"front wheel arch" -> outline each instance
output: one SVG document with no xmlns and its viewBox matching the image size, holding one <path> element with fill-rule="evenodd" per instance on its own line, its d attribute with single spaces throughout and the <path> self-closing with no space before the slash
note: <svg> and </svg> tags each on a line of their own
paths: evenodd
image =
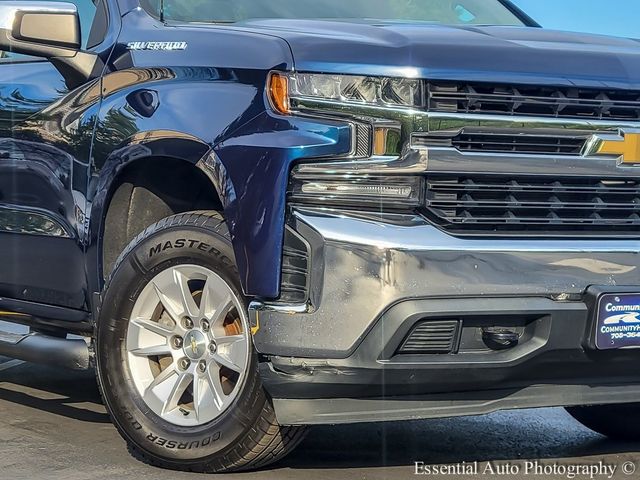
<svg viewBox="0 0 640 480">
<path fill-rule="evenodd" d="M 221 199 L 216 187 L 202 169 L 188 161 L 174 157 L 153 156 L 137 159 L 121 169 L 105 191 L 104 206 L 101 212 L 94 212 L 100 219 L 99 251 L 102 268 L 101 276 L 103 281 L 109 277 L 119 255 L 132 240 L 147 227 L 169 216 L 197 210 L 210 210 L 221 211 L 223 207 Z"/>
</svg>

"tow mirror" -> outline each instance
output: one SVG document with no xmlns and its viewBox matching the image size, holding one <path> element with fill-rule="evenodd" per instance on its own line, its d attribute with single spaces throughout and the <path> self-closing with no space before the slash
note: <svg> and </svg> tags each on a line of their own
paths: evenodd
<svg viewBox="0 0 640 480">
<path fill-rule="evenodd" d="M 64 77 L 69 88 L 74 88 L 99 75 L 104 65 L 98 56 L 92 53 L 81 51 L 81 29 L 77 8 L 73 3 L 44 1 L 0 1 L 0 50 L 49 59 Z"/>
</svg>

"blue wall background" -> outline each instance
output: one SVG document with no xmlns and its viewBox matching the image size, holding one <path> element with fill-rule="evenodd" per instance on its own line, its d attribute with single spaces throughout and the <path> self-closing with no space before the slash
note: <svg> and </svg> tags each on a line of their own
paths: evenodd
<svg viewBox="0 0 640 480">
<path fill-rule="evenodd" d="M 577 31 L 640 38 L 640 0 L 512 0 L 545 28 Z"/>
</svg>

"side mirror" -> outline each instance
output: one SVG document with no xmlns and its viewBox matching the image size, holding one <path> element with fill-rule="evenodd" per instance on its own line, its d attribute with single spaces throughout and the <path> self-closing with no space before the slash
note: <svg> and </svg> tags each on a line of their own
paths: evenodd
<svg viewBox="0 0 640 480">
<path fill-rule="evenodd" d="M 49 59 L 62 74 L 69 88 L 74 88 L 100 75 L 104 64 L 97 55 L 81 51 L 81 28 L 76 6 L 72 3 L 44 1 L 0 1 L 0 50 Z"/>
</svg>

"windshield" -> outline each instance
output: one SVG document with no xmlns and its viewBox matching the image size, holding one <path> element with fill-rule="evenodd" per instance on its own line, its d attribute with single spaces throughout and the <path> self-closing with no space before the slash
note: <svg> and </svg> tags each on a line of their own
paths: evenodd
<svg viewBox="0 0 640 480">
<path fill-rule="evenodd" d="M 340 20 L 360 20 L 371 19 L 387 21 L 400 21 L 454 24 L 523 25 L 523 21 L 498 0 L 164 0 L 165 19 L 183 22 L 209 22 L 232 23 L 255 19 L 317 19 Z M 153 16 L 159 16 L 160 0 L 142 0 L 143 5 Z"/>
</svg>

